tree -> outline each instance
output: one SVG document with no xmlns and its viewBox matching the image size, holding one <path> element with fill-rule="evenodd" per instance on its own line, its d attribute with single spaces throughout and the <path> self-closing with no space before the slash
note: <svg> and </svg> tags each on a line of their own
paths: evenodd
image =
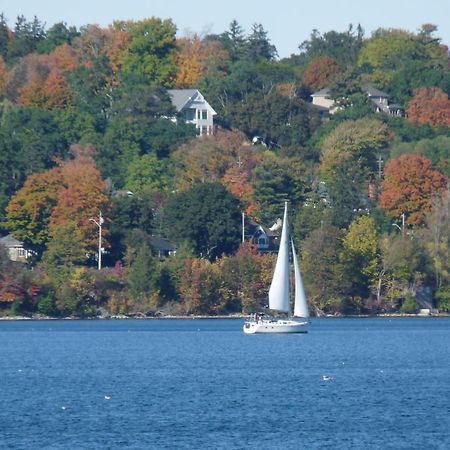
<svg viewBox="0 0 450 450">
<path fill-rule="evenodd" d="M 52 237 L 48 244 L 47 249 L 44 253 L 41 265 L 50 278 L 53 284 L 57 287 L 61 286 L 64 282 L 68 281 L 75 266 L 85 263 L 87 261 L 86 256 L 87 249 L 85 240 L 80 230 L 74 222 L 68 221 L 64 224 L 56 227 L 52 230 Z"/>
<path fill-rule="evenodd" d="M 379 277 L 379 282 L 378 289 L 381 296 L 381 302 L 379 305 L 383 310 L 390 311 L 397 310 L 402 299 L 415 296 L 417 290 L 423 282 L 426 263 L 423 251 L 421 251 L 419 239 L 411 239 L 401 233 L 392 233 L 394 234 L 384 236 L 380 242 L 380 246 L 382 254 L 382 265 Z"/>
<path fill-rule="evenodd" d="M 306 289 L 310 303 L 317 312 L 332 312 L 339 311 L 339 307 L 342 295 L 345 290 L 345 286 L 343 282 L 343 267 L 340 259 L 340 255 L 342 247 L 342 232 L 336 228 L 328 226 L 324 226 L 313 231 L 305 240 L 302 245 L 302 261 L 301 265 Z"/>
<path fill-rule="evenodd" d="M 361 216 L 353 221 L 349 228 L 347 233 L 343 239 L 343 260 L 346 276 L 349 282 L 351 296 L 364 298 L 369 296 L 369 292 L 376 289 L 380 271 L 380 266 L 381 252 L 379 248 L 379 237 L 376 229 L 375 222 L 370 216 Z M 378 291 L 378 304 L 380 295 Z"/>
<path fill-rule="evenodd" d="M 254 199 L 259 204 L 261 213 L 260 217 L 264 223 L 272 223 L 281 215 L 280 206 L 289 199 L 294 209 L 305 200 L 305 192 L 308 190 L 307 177 L 305 166 L 301 160 L 295 157 L 287 158 L 277 157 L 272 151 L 266 151 L 262 156 L 261 164 L 253 171 L 253 185 L 255 192 Z"/>
<path fill-rule="evenodd" d="M 234 61 L 241 59 L 244 53 L 245 49 L 246 40 L 244 35 L 244 31 L 238 22 L 234 19 L 229 26 L 229 30 L 222 35 L 222 41 L 226 50 L 229 52 L 231 60 Z"/>
<path fill-rule="evenodd" d="M 436 169 L 444 175 L 450 178 L 450 155 L 448 151 L 450 144 L 450 136 L 439 135 L 431 138 L 421 139 L 416 139 L 411 142 L 406 142 L 402 141 L 393 143 L 390 147 L 390 154 L 391 158 L 397 158 L 402 155 L 409 154 L 414 154 L 424 156 L 432 162 L 434 168 Z"/>
<path fill-rule="evenodd" d="M 138 251 L 136 258 L 131 265 L 129 270 L 128 279 L 131 297 L 136 301 L 144 305 L 149 298 L 153 288 L 153 283 L 155 262 L 150 249 L 147 243 L 143 242 Z"/>
<path fill-rule="evenodd" d="M 335 59 L 329 56 L 318 56 L 308 64 L 303 75 L 303 84 L 313 92 L 323 88 L 328 87 L 335 81 L 342 71 Z"/>
<path fill-rule="evenodd" d="M 212 40 L 202 39 L 197 35 L 194 35 L 178 39 L 177 40 L 178 51 L 176 56 L 177 72 L 175 83 L 175 87 L 180 88 L 195 88 L 201 79 L 209 72 L 213 72 L 217 75 L 221 74 L 225 76 L 225 67 L 229 59 L 228 54 L 224 49 L 220 43 Z"/>
<path fill-rule="evenodd" d="M 246 50 L 246 56 L 248 60 L 253 61 L 257 61 L 262 59 L 270 61 L 274 59 L 277 55 L 277 51 L 275 46 L 271 44 L 268 38 L 268 34 L 261 24 L 257 23 L 253 24 L 251 32 L 247 39 Z"/>
<path fill-rule="evenodd" d="M 110 201 L 106 194 L 106 184 L 102 179 L 100 173 L 96 167 L 91 155 L 94 149 L 86 145 L 84 149 L 78 146 L 74 146 L 70 149 L 75 158 L 63 164 L 61 168 L 64 184 L 58 192 L 58 201 L 52 212 L 50 223 L 50 228 L 57 228 L 73 222 L 81 234 L 88 250 L 93 254 L 97 254 L 98 237 L 97 225 L 91 219 L 97 216 L 100 210 L 106 217 L 110 207 Z M 108 232 L 104 229 L 104 238 Z"/>
<path fill-rule="evenodd" d="M 355 64 L 357 59 L 358 54 L 363 42 L 364 31 L 359 24 L 355 30 L 351 23 L 347 31 L 343 32 L 331 31 L 325 33 L 321 35 L 318 30 L 314 29 L 310 35 L 310 39 L 302 42 L 299 47 L 300 52 L 300 56 L 293 57 L 293 61 L 297 61 L 301 64 L 308 62 L 317 57 L 322 56 L 328 56 L 334 58 L 341 67 L 346 68 Z"/>
<path fill-rule="evenodd" d="M 58 69 L 53 68 L 44 82 L 34 81 L 23 87 L 20 91 L 20 96 L 18 100 L 18 103 L 25 106 L 46 109 L 50 110 L 56 108 L 63 109 L 71 105 L 73 95 L 71 90 L 68 86 L 66 80 Z"/>
<path fill-rule="evenodd" d="M 336 167 L 347 160 L 361 160 L 366 167 L 375 170 L 376 166 L 375 164 L 377 153 L 381 151 L 386 145 L 390 136 L 388 128 L 386 124 L 376 119 L 368 118 L 363 118 L 353 121 L 349 120 L 341 123 L 330 133 L 324 139 L 322 145 L 321 172 L 324 177 Z"/>
<path fill-rule="evenodd" d="M 418 89 L 408 105 L 408 119 L 413 122 L 420 124 L 420 125 L 429 124 L 434 127 L 441 125 L 450 126 L 450 101 L 447 94 L 437 87 L 436 87 Z"/>
<path fill-rule="evenodd" d="M 46 33 L 45 39 L 38 43 L 37 47 L 37 51 L 40 53 L 49 54 L 58 47 L 65 44 L 71 44 L 76 37 L 80 34 L 74 26 L 69 26 L 64 22 L 58 22 L 48 29 Z"/>
<path fill-rule="evenodd" d="M 321 177 L 325 184 L 330 202 L 333 226 L 344 227 L 349 226 L 355 215 L 366 212 L 370 207 L 370 202 L 368 185 L 371 178 L 377 170 L 376 157 L 381 153 L 389 138 L 389 131 L 387 125 L 376 119 L 364 118 L 353 121 L 349 120 L 341 123 L 323 139 L 320 171 Z"/>
<path fill-rule="evenodd" d="M 184 192 L 179 192 L 168 198 L 167 202 L 164 208 L 164 228 L 169 238 L 178 243 L 186 242 L 193 248 L 197 255 L 213 260 L 224 253 L 229 254 L 236 250 L 239 244 L 240 237 L 241 208 L 238 200 L 227 191 L 220 183 L 204 183 L 195 186 Z"/>
<path fill-rule="evenodd" d="M 17 18 L 14 29 L 13 39 L 10 40 L 8 50 L 8 58 L 18 58 L 34 52 L 37 48 L 40 42 L 45 39 L 45 31 L 43 25 L 36 16 L 34 18 L 32 22 L 27 22 L 26 18 L 20 14 Z"/>
<path fill-rule="evenodd" d="M 7 22 L 3 13 L 1 13 L 0 16 L 0 55 L 2 59 L 6 60 L 8 55 L 8 50 L 9 42 L 11 34 L 9 29 L 7 25 Z"/>
<path fill-rule="evenodd" d="M 207 181 L 220 181 L 231 167 L 238 165 L 250 174 L 260 158 L 255 148 L 251 147 L 249 141 L 243 133 L 236 130 L 230 132 L 222 130 L 218 130 L 214 135 L 201 137 L 203 139 L 194 139 L 179 147 L 172 155 L 174 161 L 177 169 L 176 177 L 179 188 L 185 189 L 195 184 Z"/>
<path fill-rule="evenodd" d="M 106 255 L 109 262 L 114 263 L 124 257 L 128 235 L 134 230 L 138 230 L 144 233 L 144 236 L 152 234 L 154 227 L 154 218 L 157 207 L 156 202 L 150 193 L 144 192 L 139 195 L 131 195 L 117 196 L 113 197 L 110 215 L 110 238 L 111 248 L 108 254 Z"/>
<path fill-rule="evenodd" d="M 429 257 L 433 267 L 434 275 L 434 284 L 437 289 L 448 289 L 450 285 L 450 191 L 447 189 L 442 192 L 440 196 L 433 199 L 432 208 L 430 212 L 426 217 L 425 222 L 426 225 L 420 236 L 425 250 Z"/>
<path fill-rule="evenodd" d="M 175 37 L 176 31 L 176 27 L 170 19 L 163 20 L 153 17 L 141 21 L 127 23 L 127 30 L 130 36 L 130 40 L 123 63 L 123 71 L 125 75 L 134 75 L 142 78 L 147 82 L 154 85 L 167 87 L 171 86 L 176 74 L 175 56 L 176 48 L 176 42 Z"/>
<path fill-rule="evenodd" d="M 166 191 L 171 184 L 171 180 L 168 174 L 170 172 L 168 164 L 166 159 L 158 159 L 154 154 L 147 154 L 133 160 L 128 167 L 127 171 L 126 186 L 129 189 L 133 192 L 139 194 L 145 191 Z"/>
<path fill-rule="evenodd" d="M 2 56 L 0 54 L 0 100 L 4 96 L 6 89 L 8 77 L 8 70 L 6 65 Z"/>
<path fill-rule="evenodd" d="M 49 236 L 49 225 L 50 219 L 53 209 L 57 204 L 59 191 L 63 182 L 63 176 L 59 167 L 39 174 L 34 174 L 28 177 L 23 187 L 13 196 L 8 205 L 6 227 L 16 238 L 24 242 L 25 246 L 35 251 L 40 255 L 46 246 Z"/>
<path fill-rule="evenodd" d="M 437 195 L 447 186 L 448 180 L 440 173 L 432 168 L 431 162 L 425 157 L 414 155 L 404 155 L 392 160 L 386 165 L 384 173 L 385 178 L 382 184 L 382 191 L 379 198 L 380 205 L 390 217 L 397 218 L 404 214 L 406 218 L 406 223 L 412 225 L 419 225 L 423 223 L 426 214 L 431 210 L 433 197 Z"/>
<path fill-rule="evenodd" d="M 425 65 L 429 69 L 434 69 L 438 68 L 445 69 L 447 65 L 447 57 L 443 48 L 439 43 L 439 39 L 434 39 L 431 35 L 431 28 L 426 27 L 416 35 L 410 32 L 398 29 L 379 29 L 374 32 L 371 38 L 366 41 L 359 54 L 358 63 L 363 69 L 368 69 L 373 72 L 371 76 L 374 81 L 382 88 L 389 87 L 391 81 L 397 72 L 404 70 L 406 66 L 412 69 L 411 60 L 417 66 Z"/>
</svg>

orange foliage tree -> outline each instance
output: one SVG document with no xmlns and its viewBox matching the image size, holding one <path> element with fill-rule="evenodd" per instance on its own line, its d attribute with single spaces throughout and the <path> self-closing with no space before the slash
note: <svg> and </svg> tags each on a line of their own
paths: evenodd
<svg viewBox="0 0 450 450">
<path fill-rule="evenodd" d="M 325 87 L 335 81 L 338 75 L 342 72 L 340 67 L 336 60 L 329 56 L 319 56 L 311 61 L 311 62 L 307 67 L 304 73 L 303 80 L 303 84 L 312 91 L 316 91 Z"/>
<path fill-rule="evenodd" d="M 425 124 L 429 124 L 432 126 L 436 126 L 443 125 L 450 126 L 450 101 L 447 94 L 439 88 L 435 87 L 428 88 L 421 88 L 415 91 L 415 95 L 409 103 L 407 111 L 409 120 L 422 125 Z"/>
<path fill-rule="evenodd" d="M 398 218 L 403 214 L 405 214 L 406 223 L 412 225 L 418 225 L 422 224 L 427 213 L 431 210 L 432 206 L 433 198 L 441 192 L 447 185 L 449 180 L 440 173 L 432 168 L 431 161 L 422 156 L 414 155 L 404 155 L 396 159 L 391 160 L 386 166 L 384 174 L 385 178 L 382 184 L 382 190 L 379 200 L 381 208 L 385 210 L 386 214 L 394 218 Z"/>
<path fill-rule="evenodd" d="M 245 214 L 249 216 L 254 217 L 260 209 L 253 199 L 254 189 L 250 179 L 250 173 L 244 168 L 237 164 L 230 167 L 225 173 L 222 180 L 223 183 L 232 194 L 239 198 L 242 203 L 245 207 Z"/>
<path fill-rule="evenodd" d="M 55 66 L 62 71 L 71 72 L 75 70 L 78 66 L 80 62 L 80 58 L 75 51 L 69 44 L 65 43 L 54 50 L 51 54 L 52 59 Z"/>
<path fill-rule="evenodd" d="M 75 158 L 62 164 L 61 169 L 64 184 L 59 191 L 57 203 L 52 212 L 50 223 L 50 228 L 56 228 L 73 222 L 80 231 L 83 241 L 95 254 L 97 242 L 98 229 L 96 224 L 91 219 L 97 217 L 100 210 L 105 216 L 110 208 L 110 201 L 105 192 L 107 187 L 106 182 L 102 180 L 101 175 L 96 166 L 92 156 L 94 149 L 90 146 L 83 148 L 79 146 L 72 146 L 71 151 Z M 105 228 L 105 236 L 107 231 Z"/>
<path fill-rule="evenodd" d="M 20 96 L 18 100 L 19 104 L 26 106 L 36 107 L 49 110 L 52 109 L 57 108 L 61 109 L 71 105 L 73 96 L 73 94 L 64 77 L 57 68 L 52 68 L 47 78 L 43 82 L 36 79 L 24 86 L 20 91 Z"/>
<path fill-rule="evenodd" d="M 190 37 L 185 37 L 177 39 L 177 43 L 178 51 L 176 57 L 177 73 L 174 85 L 178 88 L 191 88 L 195 87 L 201 78 L 210 70 L 217 70 L 221 73 L 229 59 L 228 53 L 222 48 L 218 42 L 206 41 L 203 40 L 196 34 Z"/>
</svg>

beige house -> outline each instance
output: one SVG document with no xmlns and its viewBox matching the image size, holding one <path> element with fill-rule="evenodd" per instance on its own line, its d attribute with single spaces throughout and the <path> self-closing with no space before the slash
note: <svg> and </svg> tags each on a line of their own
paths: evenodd
<svg viewBox="0 0 450 450">
<path fill-rule="evenodd" d="M 0 245 L 3 245 L 6 249 L 8 253 L 10 260 L 18 262 L 27 262 L 27 258 L 32 255 L 32 252 L 24 248 L 23 243 L 15 238 L 10 234 L 1 238 L 0 239 Z"/>
<path fill-rule="evenodd" d="M 194 124 L 197 130 L 197 134 L 200 136 L 207 135 L 212 135 L 214 131 L 214 116 L 218 114 L 215 111 L 198 90 L 194 89 L 175 89 L 167 91 L 171 97 L 172 102 L 176 109 L 178 114 L 188 123 Z"/>
<path fill-rule="evenodd" d="M 330 111 L 330 114 L 334 112 L 333 108 L 334 104 L 334 100 L 330 99 L 329 97 L 330 89 L 328 88 L 324 88 L 312 94 L 311 93 L 312 100 L 312 104 L 320 107 L 325 108 Z"/>
<path fill-rule="evenodd" d="M 399 105 L 389 103 L 389 95 L 382 91 L 372 87 L 368 86 L 362 88 L 363 91 L 373 103 L 376 112 L 382 112 L 390 115 L 405 116 L 404 109 Z M 311 95 L 313 105 L 320 109 L 324 109 L 328 110 L 329 114 L 333 114 L 339 109 L 334 106 L 334 100 L 329 97 L 330 92 L 330 88 L 324 88 L 312 94 Z"/>
</svg>

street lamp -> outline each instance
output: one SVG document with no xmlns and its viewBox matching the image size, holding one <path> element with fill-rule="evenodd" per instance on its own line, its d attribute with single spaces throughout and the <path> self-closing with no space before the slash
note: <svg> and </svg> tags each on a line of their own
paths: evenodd
<svg viewBox="0 0 450 450">
<path fill-rule="evenodd" d="M 402 220 L 402 224 L 401 228 L 398 224 L 394 223 L 393 222 L 392 226 L 396 226 L 402 233 L 403 235 L 405 224 L 405 215 L 403 212 L 401 215 Z"/>
<path fill-rule="evenodd" d="M 102 263 L 101 259 L 102 247 L 102 225 L 104 222 L 101 211 L 99 211 L 98 216 L 98 222 L 97 220 L 92 218 L 88 220 L 95 222 L 94 223 L 98 226 L 99 231 L 98 236 L 98 270 L 101 270 Z"/>
</svg>

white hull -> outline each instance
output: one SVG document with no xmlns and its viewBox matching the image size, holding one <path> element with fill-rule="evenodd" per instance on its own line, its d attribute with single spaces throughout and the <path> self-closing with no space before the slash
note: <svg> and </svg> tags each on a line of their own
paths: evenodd
<svg viewBox="0 0 450 450">
<path fill-rule="evenodd" d="M 246 321 L 244 325 L 243 330 L 245 334 L 266 334 L 273 333 L 271 334 L 280 333 L 286 334 L 289 333 L 307 333 L 307 326 L 308 322 L 305 321 L 301 322 L 293 320 L 287 319 L 279 319 L 277 320 L 272 320 Z"/>
</svg>

